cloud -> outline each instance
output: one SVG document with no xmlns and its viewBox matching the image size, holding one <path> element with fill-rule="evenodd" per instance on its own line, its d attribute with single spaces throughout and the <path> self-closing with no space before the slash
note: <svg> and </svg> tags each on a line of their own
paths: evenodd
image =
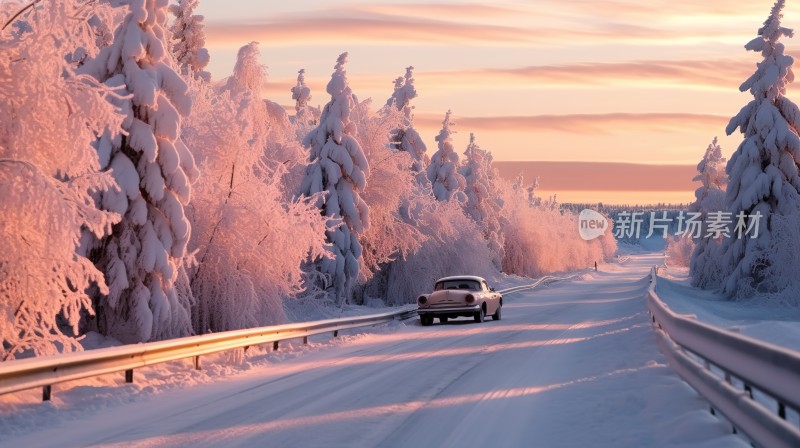
<svg viewBox="0 0 800 448">
<path fill-rule="evenodd" d="M 656 18 L 704 15 L 733 16 L 750 15 L 760 13 L 765 17 L 768 12 L 765 5 L 754 2 L 749 2 L 740 3 L 727 0 L 710 0 L 694 2 L 677 2 L 673 0 L 649 0 L 645 2 L 638 0 L 572 0 L 568 2 L 559 2 L 551 1 L 554 5 L 557 4 L 581 14 L 603 17 L 612 17 L 618 20 L 626 18 L 639 18 L 643 17 Z"/>
<path fill-rule="evenodd" d="M 743 59 L 665 60 L 638 61 L 607 63 L 593 62 L 558 65 L 532 66 L 514 68 L 490 68 L 432 72 L 416 71 L 417 83 L 424 83 L 426 87 L 445 88 L 462 88 L 466 86 L 478 86 L 485 87 L 500 86 L 506 89 L 509 85 L 528 87 L 567 86 L 584 86 L 616 84 L 628 86 L 638 82 L 649 87 L 661 84 L 688 87 L 735 89 L 754 71 L 753 63 Z"/>
<path fill-rule="evenodd" d="M 703 129 L 723 129 L 730 117 L 707 114 L 673 113 L 607 113 L 602 114 L 537 115 L 529 116 L 508 116 L 462 117 L 455 116 L 454 120 L 458 129 L 480 132 L 516 131 L 521 132 L 551 132 L 608 134 L 643 130 L 651 132 L 667 133 L 684 130 L 688 128 Z M 415 124 L 420 127 L 433 128 L 440 127 L 443 116 L 436 116 L 428 114 L 415 115 Z"/>
<path fill-rule="evenodd" d="M 247 24 L 209 24 L 207 28 L 207 37 L 210 45 L 239 43 L 248 40 L 257 40 L 271 46 L 288 46 L 337 43 L 335 45 L 372 43 L 405 45 L 410 44 L 467 44 L 484 45 L 501 43 L 512 44 L 543 42 L 551 39 L 556 31 L 545 31 L 498 25 L 480 25 L 429 20 L 417 20 L 387 16 L 370 15 L 366 17 L 313 17 Z"/>
<path fill-rule="evenodd" d="M 503 19 L 511 17 L 517 17 L 521 14 L 525 14 L 528 8 L 469 3 L 382 3 L 378 4 L 365 4 L 355 5 L 350 8 L 353 13 L 362 12 L 395 16 L 420 18 L 435 17 L 445 17 L 451 20 L 455 19 L 483 21 L 487 18 L 498 18 Z"/>
<path fill-rule="evenodd" d="M 416 86 L 420 92 L 438 92 L 466 91 L 473 88 L 488 90 L 547 89 L 556 87 L 594 87 L 611 86 L 651 88 L 661 86 L 682 89 L 724 90 L 734 92 L 738 87 L 754 70 L 752 61 L 741 59 L 671 60 L 636 61 L 613 63 L 594 62 L 509 68 L 497 67 L 439 71 L 415 70 Z M 387 99 L 394 87 L 392 74 L 350 72 L 348 78 L 355 92 L 384 92 Z M 295 77 L 289 78 L 270 78 L 264 94 L 270 98 L 282 98 L 295 83 Z M 325 87 L 329 77 L 325 72 L 317 76 L 307 76 L 306 81 L 314 94 L 324 95 Z"/>
<path fill-rule="evenodd" d="M 256 40 L 270 46 L 325 45 L 329 44 L 418 45 L 531 46 L 560 45 L 568 40 L 576 44 L 594 45 L 600 43 L 647 43 L 660 42 L 667 45 L 673 45 L 678 42 L 692 42 L 696 40 L 725 39 L 731 37 L 719 32 L 706 36 L 682 29 L 665 27 L 661 29 L 631 23 L 599 22 L 588 20 L 573 25 L 548 23 L 541 15 L 531 15 L 530 20 L 524 22 L 514 21 L 517 25 L 494 24 L 489 21 L 474 22 L 458 16 L 445 19 L 433 19 L 422 14 L 398 15 L 352 10 L 335 10 L 306 13 L 303 17 L 287 16 L 252 23 L 207 23 L 207 41 L 210 46 L 228 46 Z"/>
</svg>

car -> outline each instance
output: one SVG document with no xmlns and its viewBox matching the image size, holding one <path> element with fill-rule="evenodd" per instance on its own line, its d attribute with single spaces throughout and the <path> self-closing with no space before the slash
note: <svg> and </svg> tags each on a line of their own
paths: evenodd
<svg viewBox="0 0 800 448">
<path fill-rule="evenodd" d="M 438 318 L 441 323 L 446 323 L 450 318 L 463 317 L 473 317 L 476 323 L 484 322 L 485 316 L 490 316 L 495 320 L 500 320 L 503 302 L 502 295 L 489 286 L 486 280 L 480 277 L 463 275 L 441 278 L 435 282 L 434 289 L 432 293 L 419 296 L 417 300 L 418 308 L 417 312 L 420 318 L 421 325 L 426 326 L 432 325 L 435 318 Z"/>
</svg>

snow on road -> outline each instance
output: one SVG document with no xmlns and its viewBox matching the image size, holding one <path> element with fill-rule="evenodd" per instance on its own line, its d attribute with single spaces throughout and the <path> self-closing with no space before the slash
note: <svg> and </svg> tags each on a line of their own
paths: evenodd
<svg viewBox="0 0 800 448">
<path fill-rule="evenodd" d="M 716 292 L 691 287 L 687 268 L 671 267 L 666 270 L 660 270 L 656 290 L 660 298 L 675 312 L 692 315 L 704 322 L 800 352 L 800 310 L 795 303 L 784 303 L 781 299 L 767 296 L 758 296 L 745 300 L 730 300 Z"/>
<path fill-rule="evenodd" d="M 659 258 L 646 254 L 633 256 L 621 266 L 607 265 L 607 271 L 587 275 L 583 280 L 562 283 L 508 297 L 502 320 L 475 324 L 465 318 L 424 328 L 415 323 L 393 332 L 368 335 L 329 349 L 304 355 L 214 383 L 169 391 L 38 428 L 35 432 L 0 440 L 3 446 L 173 446 L 216 447 L 220 446 L 331 447 L 549 447 L 748 446 L 706 410 L 708 406 L 665 365 L 649 325 L 644 300 L 647 271 Z M 0 419 L 0 434 L 10 420 Z"/>
</svg>

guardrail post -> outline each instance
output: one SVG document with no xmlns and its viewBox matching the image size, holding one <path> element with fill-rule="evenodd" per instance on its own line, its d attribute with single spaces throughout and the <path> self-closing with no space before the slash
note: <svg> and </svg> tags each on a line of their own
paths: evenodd
<svg viewBox="0 0 800 448">
<path fill-rule="evenodd" d="M 43 385 L 42 396 L 42 401 L 50 401 L 51 399 L 51 385 L 45 385 L 44 387 Z"/>
<path fill-rule="evenodd" d="M 339 331 L 337 330 L 335 330 L 333 336 L 335 338 L 339 337 L 338 336 Z"/>
<path fill-rule="evenodd" d="M 778 415 L 781 419 L 786 420 L 786 407 L 784 403 L 779 401 L 778 404 Z"/>
<path fill-rule="evenodd" d="M 749 398 L 753 399 L 753 392 L 751 387 L 749 384 L 745 384 L 744 387 L 744 391 L 748 394 Z"/>
<path fill-rule="evenodd" d="M 279 348 L 279 341 L 274 341 L 273 344 L 273 351 L 277 351 Z"/>
<path fill-rule="evenodd" d="M 303 344 L 308 344 L 308 336 L 305 336 L 303 339 Z"/>
<path fill-rule="evenodd" d="M 201 370 L 202 367 L 201 366 L 200 356 L 195 356 L 194 359 L 194 365 L 196 370 Z"/>
<path fill-rule="evenodd" d="M 125 382 L 128 383 L 133 383 L 133 369 L 127 369 L 129 370 L 125 370 Z"/>
</svg>

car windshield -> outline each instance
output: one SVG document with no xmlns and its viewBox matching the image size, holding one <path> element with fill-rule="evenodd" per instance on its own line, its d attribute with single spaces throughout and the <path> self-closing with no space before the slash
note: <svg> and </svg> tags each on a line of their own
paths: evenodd
<svg viewBox="0 0 800 448">
<path fill-rule="evenodd" d="M 457 279 L 453 280 L 449 280 L 436 283 L 435 288 L 436 291 L 446 289 L 476 290 L 480 290 L 481 288 L 480 284 L 478 281 L 466 279 Z"/>
</svg>

